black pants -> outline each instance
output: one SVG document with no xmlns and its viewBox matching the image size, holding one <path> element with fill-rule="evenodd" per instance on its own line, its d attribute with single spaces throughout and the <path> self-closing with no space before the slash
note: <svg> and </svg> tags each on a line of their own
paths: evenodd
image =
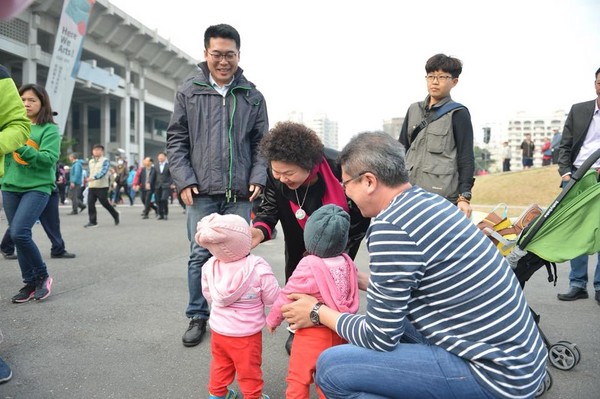
<svg viewBox="0 0 600 399">
<path fill-rule="evenodd" d="M 162 217 L 168 216 L 168 210 L 169 198 L 171 194 L 171 190 L 169 186 L 165 187 L 156 187 L 155 195 L 158 207 L 158 215 Z"/>
<path fill-rule="evenodd" d="M 141 192 L 141 199 L 144 206 L 143 216 L 148 216 L 150 209 L 153 209 L 157 214 L 158 212 L 156 205 L 152 202 L 152 197 L 155 191 L 151 190 L 146 190 L 142 189 Z"/>
<path fill-rule="evenodd" d="M 116 221 L 118 217 L 117 211 L 110 204 L 108 200 L 108 187 L 100 188 L 93 188 L 89 187 L 88 190 L 88 208 L 89 222 L 95 224 L 97 223 L 97 214 L 95 205 L 97 199 L 103 207 L 107 210 Z"/>
<path fill-rule="evenodd" d="M 505 172 L 510 171 L 510 167 L 511 159 L 503 159 L 503 172 Z"/>
</svg>

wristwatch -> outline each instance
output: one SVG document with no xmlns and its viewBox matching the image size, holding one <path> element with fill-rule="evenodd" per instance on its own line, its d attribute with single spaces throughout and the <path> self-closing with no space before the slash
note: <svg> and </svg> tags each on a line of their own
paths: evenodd
<svg viewBox="0 0 600 399">
<path fill-rule="evenodd" d="M 314 325 L 320 325 L 319 310 L 323 303 L 319 302 L 315 304 L 310 313 L 310 319 Z"/>
<path fill-rule="evenodd" d="M 458 197 L 457 202 L 461 202 L 461 201 L 465 202 L 470 203 L 472 197 L 472 193 L 468 191 L 461 193 Z"/>
</svg>

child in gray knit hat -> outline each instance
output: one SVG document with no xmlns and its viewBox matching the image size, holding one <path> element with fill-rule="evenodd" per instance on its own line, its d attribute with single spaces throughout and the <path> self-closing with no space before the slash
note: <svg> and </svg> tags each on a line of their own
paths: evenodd
<svg viewBox="0 0 600 399">
<path fill-rule="evenodd" d="M 359 304 L 357 269 L 350 257 L 345 253 L 350 225 L 350 217 L 340 206 L 329 204 L 321 207 L 308 218 L 304 231 L 304 239 L 308 253 L 300 262 L 273 305 L 267 319 L 267 328 L 272 333 L 284 320 L 280 307 L 291 302 L 286 296 L 291 293 L 303 293 L 315 296 L 319 302 L 342 312 L 354 313 L 358 310 Z M 311 328 L 300 329 L 296 331 L 288 368 L 286 397 L 308 397 L 310 384 L 314 382 L 313 378 L 317 359 L 321 352 L 332 346 L 346 343 L 335 332 L 319 324 Z M 324 397 L 317 386 L 320 399 Z"/>
</svg>

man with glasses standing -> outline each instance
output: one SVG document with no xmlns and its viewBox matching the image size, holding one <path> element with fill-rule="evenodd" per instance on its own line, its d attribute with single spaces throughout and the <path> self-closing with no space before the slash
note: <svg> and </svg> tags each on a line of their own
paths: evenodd
<svg viewBox="0 0 600 399">
<path fill-rule="evenodd" d="M 181 85 L 176 94 L 174 110 L 167 132 L 167 153 L 171 175 L 180 197 L 187 209 L 187 232 L 190 243 L 190 254 L 188 262 L 188 278 L 189 302 L 185 313 L 191 322 L 182 339 L 184 346 L 191 347 L 200 343 L 206 330 L 206 322 L 209 316 L 208 303 L 202 294 L 201 279 L 202 266 L 212 256 L 206 249 L 198 245 L 194 239 L 197 224 L 203 217 L 212 213 L 225 214 L 237 214 L 249 222 L 253 200 L 259 196 L 266 180 L 267 163 L 259 156 L 258 147 L 263 136 L 268 130 L 268 118 L 265 100 L 254 84 L 247 80 L 238 64 L 240 59 L 240 35 L 232 26 L 221 24 L 208 27 L 204 34 L 205 62 L 200 63 L 196 74 L 188 79 Z"/>
<path fill-rule="evenodd" d="M 425 66 L 428 95 L 424 101 L 413 103 L 408 110 L 401 131 L 399 139 L 406 149 L 406 162 L 410 177 L 410 183 L 442 196 L 454 203 L 468 218 L 471 214 L 471 191 L 474 181 L 473 129 L 469 112 L 466 107 L 454 102 L 449 93 L 457 85 L 459 76 L 462 71 L 462 62 L 458 59 L 442 54 L 436 54 L 427 61 Z"/>
</svg>

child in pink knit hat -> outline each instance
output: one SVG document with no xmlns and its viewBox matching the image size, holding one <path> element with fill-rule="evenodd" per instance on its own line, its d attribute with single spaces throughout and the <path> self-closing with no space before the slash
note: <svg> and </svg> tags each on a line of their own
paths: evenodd
<svg viewBox="0 0 600 399">
<path fill-rule="evenodd" d="M 272 334 L 284 319 L 280 308 L 291 301 L 286 295 L 293 293 L 303 293 L 315 296 L 319 302 L 317 306 L 324 304 L 341 312 L 356 313 L 359 307 L 358 274 L 356 266 L 350 257 L 345 253 L 350 225 L 350 217 L 340 206 L 327 204 L 315 211 L 306 222 L 304 233 L 307 255 L 299 263 L 275 302 L 267 318 L 267 328 Z M 332 346 L 345 343 L 345 341 L 329 328 L 319 325 L 318 317 L 313 319 L 314 327 L 296 330 L 290 356 L 287 379 L 286 399 L 308 398 L 310 385 L 314 382 L 313 377 L 316 367 L 317 359 L 322 351 Z M 317 387 L 319 398 L 326 398 Z M 318 314 L 318 308 L 313 310 Z"/>
<path fill-rule="evenodd" d="M 263 381 L 261 368 L 262 362 L 262 329 L 265 324 L 265 306 L 271 306 L 279 294 L 280 288 L 270 266 L 263 258 L 250 254 L 251 244 L 251 234 L 249 225 L 241 216 L 231 214 L 223 215 L 213 213 L 203 218 L 198 224 L 195 239 L 198 244 L 209 250 L 212 256 L 202 268 L 202 291 L 211 308 L 209 322 L 212 336 L 211 343 L 212 358 L 210 368 L 209 399 L 234 399 L 238 397 L 235 391 L 228 388 L 237 372 L 237 380 L 244 399 L 270 399 L 262 393 Z"/>
</svg>

